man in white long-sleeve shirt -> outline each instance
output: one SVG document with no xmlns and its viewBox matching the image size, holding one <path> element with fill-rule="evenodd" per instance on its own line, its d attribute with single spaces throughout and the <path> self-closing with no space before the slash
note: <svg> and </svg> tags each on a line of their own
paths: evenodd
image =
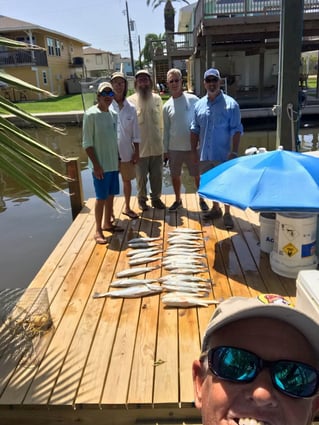
<svg viewBox="0 0 319 425">
<path fill-rule="evenodd" d="M 116 72 L 111 76 L 111 81 L 115 95 L 112 103 L 111 108 L 117 112 L 118 116 L 118 146 L 120 161 L 120 172 L 122 177 L 125 202 L 125 209 L 122 213 L 132 219 L 135 219 L 139 217 L 130 207 L 130 201 L 132 190 L 132 186 L 131 182 L 136 176 L 136 165 L 139 159 L 140 132 L 139 131 L 137 115 L 136 109 L 134 105 L 127 101 L 126 97 L 128 86 L 127 80 L 124 74 L 120 72 Z"/>
</svg>

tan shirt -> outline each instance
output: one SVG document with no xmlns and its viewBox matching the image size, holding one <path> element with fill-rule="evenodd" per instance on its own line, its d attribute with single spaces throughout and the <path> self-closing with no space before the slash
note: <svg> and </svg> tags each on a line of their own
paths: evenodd
<svg viewBox="0 0 319 425">
<path fill-rule="evenodd" d="M 164 153 L 163 140 L 163 113 L 162 115 L 163 106 L 162 99 L 158 94 L 152 93 L 152 97 L 145 102 L 141 102 L 137 92 L 126 99 L 134 105 L 135 105 L 137 112 L 141 141 L 139 148 L 139 153 L 140 157 L 145 157 L 162 155 Z"/>
</svg>

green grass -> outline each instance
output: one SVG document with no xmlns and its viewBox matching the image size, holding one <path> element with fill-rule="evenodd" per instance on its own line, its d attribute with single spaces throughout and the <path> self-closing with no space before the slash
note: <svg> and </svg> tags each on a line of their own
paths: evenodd
<svg viewBox="0 0 319 425">
<path fill-rule="evenodd" d="M 317 77 L 315 76 L 309 76 L 307 80 L 307 84 L 308 88 L 316 88 L 317 81 Z"/>
<path fill-rule="evenodd" d="M 54 98 L 50 98 L 38 101 L 30 102 L 19 102 L 17 105 L 22 109 L 30 113 L 48 113 L 76 111 L 83 110 L 82 98 L 81 94 L 77 94 L 73 95 L 68 95 L 61 97 Z"/>
<path fill-rule="evenodd" d="M 83 105 L 82 98 L 81 94 L 77 94 L 73 95 L 67 95 L 62 97 L 54 98 L 49 98 L 38 101 L 30 102 L 22 102 L 16 103 L 19 107 L 27 112 L 34 114 L 39 113 L 51 113 L 60 112 L 79 111 L 83 111 Z M 94 100 L 94 96 L 91 92 L 85 95 L 90 97 L 87 101 L 89 105 L 93 104 Z M 161 96 L 165 104 L 170 95 L 166 94 Z"/>
</svg>

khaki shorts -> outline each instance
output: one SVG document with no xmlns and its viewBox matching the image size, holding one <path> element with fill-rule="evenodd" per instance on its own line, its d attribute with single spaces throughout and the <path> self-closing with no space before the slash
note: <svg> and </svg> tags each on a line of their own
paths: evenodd
<svg viewBox="0 0 319 425">
<path fill-rule="evenodd" d="M 123 180 L 126 181 L 135 179 L 136 175 L 135 169 L 135 165 L 131 162 L 124 162 L 120 161 L 120 172 Z"/>
<path fill-rule="evenodd" d="M 174 177 L 181 176 L 183 164 L 186 164 L 190 176 L 194 177 L 199 176 L 199 171 L 198 164 L 194 162 L 193 155 L 191 151 L 180 151 L 168 150 L 169 158 L 169 164 L 171 176 Z"/>
</svg>

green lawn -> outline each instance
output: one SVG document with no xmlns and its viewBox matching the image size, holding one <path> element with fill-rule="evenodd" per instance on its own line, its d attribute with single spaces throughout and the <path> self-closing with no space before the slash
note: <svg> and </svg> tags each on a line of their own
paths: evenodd
<svg viewBox="0 0 319 425">
<path fill-rule="evenodd" d="M 30 113 L 38 113 L 65 112 L 83 110 L 82 98 L 81 94 L 77 94 L 73 95 L 69 95 L 61 97 L 55 98 L 48 98 L 43 100 L 32 102 L 19 102 L 17 105 L 24 110 Z"/>
<path fill-rule="evenodd" d="M 76 111 L 83 110 L 82 94 L 76 94 L 74 95 L 67 95 L 62 97 L 54 98 L 48 98 L 40 101 L 30 102 L 22 102 L 16 103 L 19 107 L 27 112 L 32 113 L 47 113 Z M 85 106 L 93 104 L 94 100 L 94 94 L 89 93 L 84 96 L 89 96 L 89 98 Z M 163 95 L 162 98 L 164 103 L 168 100 L 169 95 Z"/>
</svg>

